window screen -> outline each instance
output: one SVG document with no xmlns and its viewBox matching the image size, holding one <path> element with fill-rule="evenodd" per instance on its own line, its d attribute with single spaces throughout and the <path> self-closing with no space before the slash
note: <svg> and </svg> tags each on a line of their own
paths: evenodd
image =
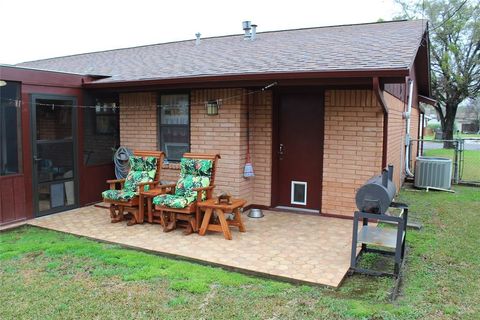
<svg viewBox="0 0 480 320">
<path fill-rule="evenodd" d="M 113 154 L 120 144 L 119 129 L 119 106 L 116 97 L 109 98 L 95 99 L 96 108 L 89 108 L 85 109 L 84 122 L 84 152 L 83 156 L 85 165 L 98 165 L 112 163 Z"/>
<path fill-rule="evenodd" d="M 20 83 L 15 82 L 5 81 L 6 85 L 0 86 L 0 175 L 6 175 L 18 173 L 21 171 L 21 136 L 20 87 Z"/>
<path fill-rule="evenodd" d="M 189 94 L 164 94 L 160 96 L 159 119 L 159 143 L 160 149 L 166 153 L 166 159 L 170 161 L 179 161 L 184 153 L 190 151 L 190 132 L 189 127 L 190 123 L 189 100 Z"/>
</svg>

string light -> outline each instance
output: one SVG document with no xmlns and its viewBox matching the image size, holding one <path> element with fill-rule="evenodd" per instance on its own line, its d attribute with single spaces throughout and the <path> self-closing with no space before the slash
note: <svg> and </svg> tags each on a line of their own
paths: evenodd
<svg viewBox="0 0 480 320">
<path fill-rule="evenodd" d="M 53 109 L 58 107 L 61 108 L 70 108 L 91 109 L 95 109 L 99 108 L 106 109 L 119 109 L 120 106 L 90 105 L 84 105 L 62 104 L 42 103 L 38 102 L 34 103 L 26 102 L 24 104 L 37 106 L 44 107 L 49 107 Z M 224 98 L 218 99 L 219 102 L 223 103 L 227 101 L 239 98 L 244 97 L 264 91 L 278 84 L 277 82 L 273 82 L 258 90 L 252 91 L 242 94 L 235 95 Z M 131 106 L 133 105 L 121 106 L 121 109 L 130 109 L 151 108 L 153 107 L 158 108 L 162 108 L 177 107 L 179 104 L 159 104 L 155 105 L 145 105 Z M 0 96 L 0 100 L 4 101 L 15 102 L 15 107 L 20 108 L 22 104 L 22 100 L 5 98 L 1 97 Z M 191 103 L 190 106 L 204 106 L 209 101 L 205 101 L 200 103 Z"/>
</svg>

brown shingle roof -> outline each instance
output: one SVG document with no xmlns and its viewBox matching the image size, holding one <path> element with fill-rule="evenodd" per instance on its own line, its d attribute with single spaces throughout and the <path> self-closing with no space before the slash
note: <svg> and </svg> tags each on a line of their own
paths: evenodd
<svg viewBox="0 0 480 320">
<path fill-rule="evenodd" d="M 285 72 L 308 72 L 351 71 L 397 69 L 408 69 L 412 64 L 426 26 L 426 20 L 415 20 L 312 28 L 258 33 L 254 41 L 243 40 L 243 35 L 226 36 L 202 39 L 200 46 L 195 44 L 195 40 L 168 43 L 82 54 L 20 63 L 20 66 L 67 72 L 111 76 L 96 82 L 129 81 L 155 79 L 169 79 L 187 77 L 215 76 Z"/>
</svg>

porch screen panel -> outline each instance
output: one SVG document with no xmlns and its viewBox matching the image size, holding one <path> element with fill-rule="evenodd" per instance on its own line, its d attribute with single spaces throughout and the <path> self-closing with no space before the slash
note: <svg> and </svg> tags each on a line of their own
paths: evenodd
<svg viewBox="0 0 480 320">
<path fill-rule="evenodd" d="M 108 99 L 104 98 L 94 99 L 95 103 L 95 108 L 90 108 L 85 110 L 84 123 L 84 144 L 83 159 L 86 166 L 102 165 L 112 163 L 113 155 L 120 144 L 119 127 L 119 105 L 116 97 Z"/>
<path fill-rule="evenodd" d="M 6 81 L 6 85 L 0 86 L 0 175 L 7 175 L 21 172 L 21 126 L 21 114 L 20 109 L 21 105 L 20 100 L 20 83 L 14 82 Z"/>
<path fill-rule="evenodd" d="M 190 121 L 189 108 L 189 94 L 169 94 L 167 95 L 161 95 L 160 99 L 159 118 L 159 141 L 160 149 L 166 153 L 167 160 L 172 161 L 179 161 L 184 153 L 190 151 L 189 138 L 189 125 Z"/>
</svg>

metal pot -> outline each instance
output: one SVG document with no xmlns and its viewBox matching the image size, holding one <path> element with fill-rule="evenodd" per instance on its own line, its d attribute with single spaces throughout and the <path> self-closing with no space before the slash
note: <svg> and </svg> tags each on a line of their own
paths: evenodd
<svg viewBox="0 0 480 320">
<path fill-rule="evenodd" d="M 260 218 L 264 217 L 264 215 L 261 209 L 250 209 L 249 214 L 248 212 L 248 217 L 251 218 Z"/>
</svg>

